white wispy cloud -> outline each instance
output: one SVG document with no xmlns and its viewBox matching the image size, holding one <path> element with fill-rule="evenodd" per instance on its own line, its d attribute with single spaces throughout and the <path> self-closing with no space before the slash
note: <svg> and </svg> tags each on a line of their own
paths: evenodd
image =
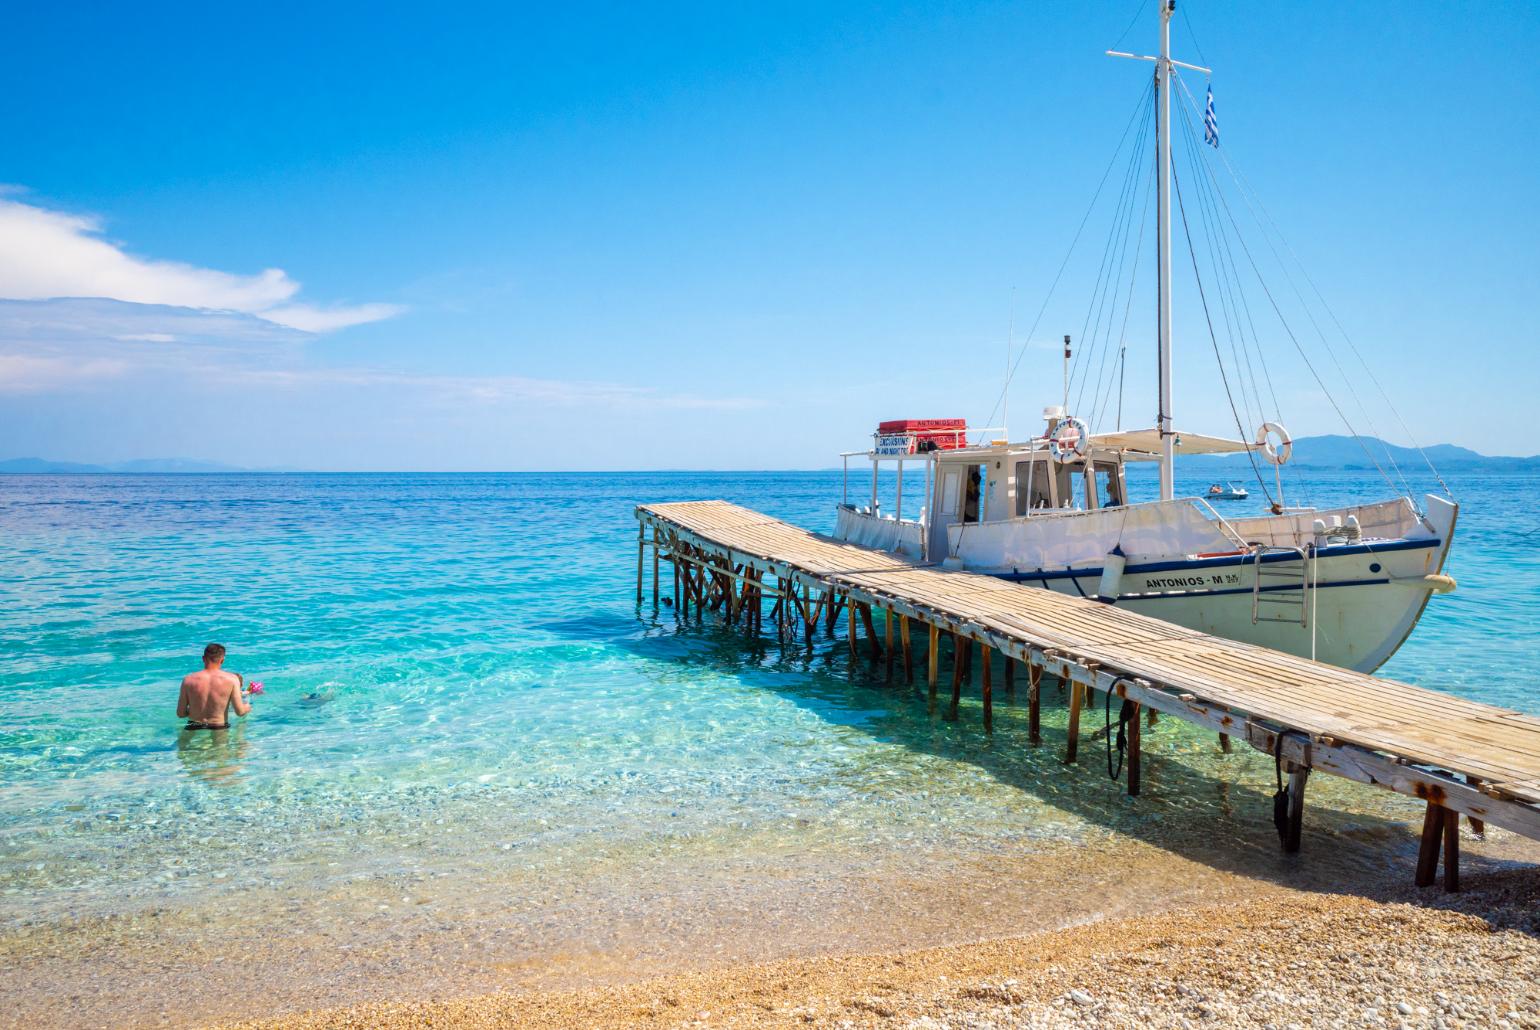
<svg viewBox="0 0 1540 1030">
<path fill-rule="evenodd" d="M 704 396 L 599 380 L 542 378 L 511 375 L 468 376 L 397 370 L 361 365 L 321 367 L 308 359 L 305 333 L 253 315 L 94 299 L 44 301 L 0 301 L 0 395 L 97 388 L 110 380 L 148 391 L 180 381 L 270 392 L 335 394 L 341 391 L 361 391 L 418 405 L 474 408 L 512 405 L 637 411 L 651 409 L 741 409 L 762 406 L 759 400 L 729 396 Z"/>
<path fill-rule="evenodd" d="M 376 303 L 321 308 L 295 301 L 301 285 L 280 269 L 271 268 L 252 275 L 242 275 L 130 254 L 120 245 L 104 237 L 101 223 L 96 218 L 54 210 L 8 198 L 0 198 L 0 298 L 15 300 L 49 300 L 63 298 L 103 298 L 133 303 L 249 314 L 275 324 L 315 334 L 392 317 L 403 309 L 395 305 Z"/>
</svg>

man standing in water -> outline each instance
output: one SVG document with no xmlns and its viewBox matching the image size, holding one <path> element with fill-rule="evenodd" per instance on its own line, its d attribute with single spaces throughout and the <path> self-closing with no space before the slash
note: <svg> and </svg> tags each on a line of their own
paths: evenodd
<svg viewBox="0 0 1540 1030">
<path fill-rule="evenodd" d="M 246 703 L 244 682 L 238 674 L 223 671 L 222 666 L 227 651 L 221 644 L 209 643 L 203 651 L 204 670 L 187 675 L 182 682 L 176 716 L 189 720 L 186 730 L 220 730 L 229 728 L 227 708 L 233 708 L 237 716 L 244 717 L 252 710 L 252 706 Z"/>
</svg>

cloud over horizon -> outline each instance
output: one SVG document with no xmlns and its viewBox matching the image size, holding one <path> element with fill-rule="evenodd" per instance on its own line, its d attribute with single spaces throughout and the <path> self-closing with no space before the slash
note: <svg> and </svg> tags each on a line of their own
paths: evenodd
<svg viewBox="0 0 1540 1030">
<path fill-rule="evenodd" d="M 253 275 L 240 275 L 178 262 L 138 257 L 104 236 L 101 220 L 0 197 L 0 300 L 29 301 L 92 298 L 206 311 L 237 312 L 305 333 L 322 333 L 393 317 L 404 309 L 394 304 L 375 303 L 321 307 L 295 302 L 301 286 L 281 269 L 270 268 Z"/>
</svg>

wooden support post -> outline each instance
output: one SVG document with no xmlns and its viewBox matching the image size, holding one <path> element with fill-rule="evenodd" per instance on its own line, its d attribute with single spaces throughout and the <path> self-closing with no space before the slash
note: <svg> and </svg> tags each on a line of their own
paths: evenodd
<svg viewBox="0 0 1540 1030">
<path fill-rule="evenodd" d="M 964 647 L 962 653 L 963 668 L 962 674 L 965 681 L 971 682 L 971 676 L 974 651 L 971 638 L 964 638 Z"/>
<path fill-rule="evenodd" d="M 847 628 L 848 644 L 853 669 L 853 664 L 857 654 L 856 604 L 847 597 L 844 602 L 847 610 Z"/>
<path fill-rule="evenodd" d="M 655 609 L 660 605 L 660 584 L 659 580 L 660 566 L 660 552 L 657 526 L 654 526 L 652 537 L 652 576 L 653 580 L 652 601 Z"/>
<path fill-rule="evenodd" d="M 937 693 L 940 640 L 940 629 L 935 623 L 929 623 L 928 628 L 927 679 L 930 697 L 934 699 Z"/>
<path fill-rule="evenodd" d="M 827 609 L 825 613 L 826 633 L 832 640 L 835 635 L 835 625 L 839 615 L 842 602 L 838 594 L 830 587 L 826 592 L 828 599 Z"/>
<path fill-rule="evenodd" d="M 1282 840 L 1284 852 L 1296 853 L 1300 850 L 1302 841 L 1302 825 L 1305 789 L 1310 771 L 1309 767 L 1290 764 L 1290 776 L 1287 790 L 1288 800 L 1286 825 Z"/>
<path fill-rule="evenodd" d="M 676 611 L 680 609 L 681 599 L 679 562 L 676 557 L 671 556 L 670 563 L 673 570 L 673 604 Z"/>
<path fill-rule="evenodd" d="M 643 573 L 645 549 L 645 524 L 639 521 L 638 528 L 637 570 L 636 585 L 636 599 L 639 604 L 643 598 Z"/>
<path fill-rule="evenodd" d="M 952 696 L 951 702 L 946 718 L 950 721 L 958 718 L 964 668 L 964 663 L 967 653 L 971 653 L 971 640 L 962 637 L 954 631 L 952 635 L 953 647 Z"/>
<path fill-rule="evenodd" d="M 1444 827 L 1443 837 L 1444 879 L 1445 892 L 1457 892 L 1459 888 L 1459 813 L 1452 809 L 1443 809 Z"/>
<path fill-rule="evenodd" d="M 1150 727 L 1156 726 L 1158 721 L 1159 712 L 1153 708 L 1149 708 L 1147 711 L 1147 722 Z"/>
<path fill-rule="evenodd" d="M 1083 688 L 1079 680 L 1072 680 L 1070 684 L 1069 707 L 1065 760 L 1065 764 L 1075 764 L 1077 760 L 1078 742 L 1080 715 L 1083 696 Z"/>
<path fill-rule="evenodd" d="M 1138 796 L 1141 788 L 1141 705 L 1134 702 L 1128 702 L 1131 707 L 1130 717 L 1127 723 L 1126 738 L 1126 753 L 1127 771 L 1126 788 L 1129 796 Z"/>
<path fill-rule="evenodd" d="M 1016 660 L 1006 652 L 1003 656 L 1006 694 L 1008 698 L 1014 700 L 1015 696 L 1015 674 Z"/>
<path fill-rule="evenodd" d="M 992 659 L 991 650 L 988 645 L 980 644 L 980 649 L 982 676 L 981 687 L 983 722 L 986 732 L 992 732 Z"/>
<path fill-rule="evenodd" d="M 1218 735 L 1220 748 L 1223 753 L 1228 754 L 1232 753 L 1232 742 L 1229 734 L 1221 733 Z"/>
<path fill-rule="evenodd" d="M 1433 883 L 1436 873 L 1444 826 L 1443 807 L 1437 803 L 1429 801 L 1426 808 L 1415 877 L 1415 886 L 1426 887 Z"/>
<path fill-rule="evenodd" d="M 1485 831 L 1485 825 L 1484 821 L 1475 817 L 1470 817 L 1469 821 L 1472 833 L 1484 839 Z M 1474 788 L 1479 789 L 1482 783 L 1482 779 L 1466 775 L 1465 779 L 1468 785 Z"/>
<path fill-rule="evenodd" d="M 890 686 L 893 680 L 895 651 L 894 646 L 894 628 L 895 614 L 890 607 L 884 614 L 884 641 L 885 663 L 885 680 Z"/>
<path fill-rule="evenodd" d="M 859 602 L 858 605 L 864 631 L 866 635 L 871 659 L 874 663 L 881 658 L 882 650 L 875 631 L 870 605 L 864 602 Z"/>
<path fill-rule="evenodd" d="M 902 649 L 904 677 L 906 684 L 912 685 L 914 680 L 909 622 L 907 615 L 899 614 L 900 639 Z"/>
<path fill-rule="evenodd" d="M 1040 730 L 1040 689 L 1042 674 L 1042 668 L 1036 664 L 1029 664 L 1028 668 L 1029 676 L 1029 742 L 1035 744 L 1041 743 Z"/>
</svg>

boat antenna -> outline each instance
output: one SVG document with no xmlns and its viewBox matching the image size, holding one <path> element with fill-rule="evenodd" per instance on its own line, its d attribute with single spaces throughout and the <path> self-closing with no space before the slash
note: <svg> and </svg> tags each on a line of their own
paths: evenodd
<svg viewBox="0 0 1540 1030">
<path fill-rule="evenodd" d="M 1008 341 L 1006 354 L 1005 375 L 1002 390 L 1002 434 L 1007 441 L 1009 440 L 1008 397 L 1012 366 L 1012 358 L 1014 350 L 1014 320 L 1016 308 L 1016 288 L 1013 284 L 1011 291 L 1010 311 L 1008 325 Z"/>
<path fill-rule="evenodd" d="M 1159 0 L 1160 46 L 1159 56 L 1138 55 L 1114 50 L 1106 51 L 1109 56 L 1151 61 L 1155 66 L 1154 79 L 1157 121 L 1157 296 L 1159 352 L 1158 365 L 1159 390 L 1157 423 L 1161 442 L 1160 469 L 1160 500 L 1171 500 L 1174 496 L 1174 463 L 1175 441 L 1172 412 L 1171 198 L 1171 160 L 1170 103 L 1175 66 L 1188 68 L 1206 75 L 1211 74 L 1210 69 L 1173 60 L 1170 55 L 1170 22 L 1175 10 L 1175 0 Z"/>
<path fill-rule="evenodd" d="M 1063 371 L 1064 381 L 1063 410 L 1066 417 L 1069 413 L 1069 380 L 1071 356 L 1071 334 L 1064 334 Z"/>
</svg>

